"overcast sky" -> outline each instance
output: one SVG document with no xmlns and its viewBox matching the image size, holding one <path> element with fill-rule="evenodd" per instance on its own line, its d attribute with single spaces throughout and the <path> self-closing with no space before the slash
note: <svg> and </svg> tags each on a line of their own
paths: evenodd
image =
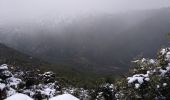
<svg viewBox="0 0 170 100">
<path fill-rule="evenodd" d="M 111 13 L 129 11 L 131 10 L 152 9 L 170 6 L 170 0 L 0 0 L 0 18 L 16 18 L 33 17 L 45 15 L 56 14 L 65 14 L 69 15 L 70 14 L 74 15 L 84 13 L 91 13 L 89 14 L 98 13 Z"/>
</svg>

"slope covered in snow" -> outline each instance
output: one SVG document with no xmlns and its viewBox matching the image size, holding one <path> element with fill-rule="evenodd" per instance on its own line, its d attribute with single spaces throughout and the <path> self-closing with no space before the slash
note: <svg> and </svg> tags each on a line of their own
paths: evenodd
<svg viewBox="0 0 170 100">
<path fill-rule="evenodd" d="M 54 97 L 48 100 L 79 100 L 79 99 L 69 94 L 65 94 L 61 95 Z"/>
<path fill-rule="evenodd" d="M 24 94 L 16 93 L 18 94 L 15 94 L 11 96 L 4 100 L 34 100 L 28 96 Z"/>
<path fill-rule="evenodd" d="M 34 100 L 28 96 L 24 94 L 18 93 L 15 94 L 11 96 L 4 100 Z M 51 100 L 80 100 L 72 95 L 68 94 L 62 94 L 64 95 L 59 95 L 55 97 L 48 99 Z"/>
<path fill-rule="evenodd" d="M 3 99 L 10 100 L 31 100 L 30 98 L 32 98 L 32 100 L 44 100 L 52 98 L 55 100 L 80 100 L 75 97 L 72 95 L 77 95 L 77 97 L 81 99 L 90 97 L 89 96 L 89 91 L 82 88 L 78 88 L 70 85 L 64 85 L 58 82 L 56 78 L 55 79 L 56 75 L 52 71 L 44 72 L 40 72 L 40 70 L 34 70 L 32 71 L 28 69 L 24 71 L 19 68 L 21 67 L 15 66 L 11 66 L 6 64 L 2 64 L 1 66 L 0 64 L 0 100 L 5 100 Z M 67 84 L 66 82 L 63 84 Z"/>
</svg>

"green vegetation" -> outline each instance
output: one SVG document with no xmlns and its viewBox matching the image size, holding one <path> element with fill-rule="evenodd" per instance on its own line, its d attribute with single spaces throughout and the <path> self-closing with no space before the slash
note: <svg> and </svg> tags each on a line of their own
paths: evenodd
<svg viewBox="0 0 170 100">
<path fill-rule="evenodd" d="M 68 85 L 64 83 L 68 83 L 71 85 L 78 87 L 90 88 L 94 88 L 98 86 L 103 83 L 109 82 L 113 82 L 115 77 L 116 76 L 112 75 L 95 74 L 91 72 L 80 72 L 75 69 L 69 67 L 69 65 L 63 64 L 52 64 L 42 60 L 38 59 L 34 57 L 31 57 L 25 54 L 19 52 L 14 49 L 8 47 L 2 44 L 0 44 L 0 64 L 4 64 L 5 63 L 14 66 L 18 66 L 22 69 L 24 70 L 28 69 L 31 70 L 40 69 L 42 72 L 51 70 L 51 71 L 55 72 L 57 77 L 56 78 L 62 82 L 63 85 Z"/>
</svg>

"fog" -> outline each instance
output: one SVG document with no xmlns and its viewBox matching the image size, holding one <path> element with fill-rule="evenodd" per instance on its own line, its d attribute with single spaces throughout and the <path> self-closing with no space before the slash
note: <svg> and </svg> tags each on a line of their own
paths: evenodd
<svg viewBox="0 0 170 100">
<path fill-rule="evenodd" d="M 153 9 L 170 6 L 170 1 L 168 0 L 0 0 L 0 23 L 15 22 L 23 20 L 25 21 L 31 19 L 29 20 L 37 19 L 35 20 L 45 17 L 49 18 L 53 16 L 68 17 L 74 17 L 79 15 L 83 15 L 83 16 L 92 14 L 93 15 L 97 14 L 98 13 L 117 13 L 131 11 L 136 10 L 149 9 Z"/>
<path fill-rule="evenodd" d="M 129 62 L 135 57 L 141 53 L 150 57 L 152 57 L 159 48 L 168 42 L 165 39 L 165 34 L 169 32 L 170 22 L 170 0 L 0 0 L 0 42 L 17 50 L 52 63 L 57 63 L 68 64 L 72 68 L 78 69 L 82 71 L 89 69 L 92 71 L 101 72 L 109 72 L 111 73 L 120 71 L 115 71 L 115 68 L 120 70 L 124 70 L 129 67 Z"/>
</svg>

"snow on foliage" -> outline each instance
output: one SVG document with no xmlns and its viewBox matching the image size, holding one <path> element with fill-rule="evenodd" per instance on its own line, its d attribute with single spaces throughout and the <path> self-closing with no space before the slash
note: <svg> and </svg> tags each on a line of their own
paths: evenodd
<svg viewBox="0 0 170 100">
<path fill-rule="evenodd" d="M 140 84 L 136 83 L 135 86 L 135 87 L 137 90 L 140 86 Z"/>
<path fill-rule="evenodd" d="M 71 95 L 75 95 L 78 97 L 82 99 L 89 100 L 89 91 L 82 88 L 76 88 L 71 86 L 65 87 L 61 87 L 61 86 L 55 78 L 55 73 L 54 73 L 51 71 L 50 71 L 43 73 L 39 73 L 38 69 L 33 71 L 28 71 L 30 70 L 22 71 L 21 69 L 17 69 L 20 67 L 15 67 L 13 66 L 11 67 L 6 64 L 4 64 L 0 66 L 0 100 L 3 99 L 8 98 L 5 100 L 14 100 L 13 98 L 20 98 L 15 100 L 26 100 L 28 99 L 24 99 L 28 97 L 28 96 L 33 99 L 30 100 L 36 99 L 35 100 L 51 99 L 50 98 L 54 97 L 59 98 L 54 100 L 61 100 L 59 99 L 66 100 L 63 98 L 70 98 L 70 97 L 75 98 L 70 100 L 79 100 L 75 97 Z M 63 95 L 63 96 L 61 94 L 65 93 L 63 94 L 67 93 L 67 95 Z M 21 93 L 23 94 L 18 94 Z M 60 95 L 62 96 L 58 96 Z"/>
<path fill-rule="evenodd" d="M 169 85 L 170 83 L 170 48 L 162 48 L 158 54 L 158 58 L 156 59 L 148 59 L 144 58 L 133 61 L 132 61 L 134 64 L 134 69 L 132 70 L 132 74 L 131 76 L 126 78 L 127 80 L 128 87 L 127 88 L 125 84 L 124 87 L 121 91 L 124 91 L 124 99 L 128 97 L 128 98 L 133 99 L 145 99 L 164 100 L 168 100 L 170 95 L 168 92 L 170 89 Z M 127 89 L 129 90 L 126 90 Z"/>
<path fill-rule="evenodd" d="M 105 83 L 100 85 L 94 89 L 89 89 L 79 88 L 69 85 L 66 87 L 62 87 L 62 85 L 57 81 L 55 77 L 55 73 L 54 73 L 50 71 L 43 73 L 39 73 L 38 69 L 34 72 L 27 70 L 28 71 L 23 71 L 19 69 L 17 69 L 13 72 L 9 71 L 10 67 L 6 64 L 1 65 L 0 68 L 0 100 L 3 99 L 8 98 L 5 100 L 15 100 L 15 99 L 9 99 L 13 97 L 14 97 L 18 98 L 18 93 L 22 93 L 20 97 L 31 97 L 27 100 L 41 100 L 45 99 L 50 100 L 102 100 L 144 100 L 170 100 L 170 92 L 169 94 L 170 88 L 170 48 L 162 48 L 159 53 L 158 51 L 158 56 L 156 59 L 152 59 L 144 58 L 133 61 L 132 61 L 134 68 L 130 71 L 129 75 L 119 79 L 114 84 L 110 83 Z M 17 99 L 16 100 L 20 100 L 21 99 Z"/>
<path fill-rule="evenodd" d="M 128 80 L 129 85 L 130 84 L 136 82 L 140 83 L 138 84 L 143 84 L 144 81 L 148 81 L 149 80 L 148 76 L 149 77 L 148 73 L 146 74 L 138 74 L 131 76 L 133 77 L 129 77 L 127 78 Z"/>
<path fill-rule="evenodd" d="M 0 66 L 0 70 L 8 70 L 7 64 L 4 64 Z"/>
<path fill-rule="evenodd" d="M 18 86 L 22 81 L 21 79 L 13 77 L 9 77 L 11 78 L 6 79 L 7 84 L 12 87 L 17 88 Z"/>
<path fill-rule="evenodd" d="M 117 95 L 118 97 L 119 93 L 116 94 L 115 87 L 113 84 L 108 83 L 101 85 L 98 89 L 97 91 L 96 89 L 97 94 L 95 100 L 114 100 L 116 97 Z"/>
<path fill-rule="evenodd" d="M 2 91 L 4 91 L 5 92 L 4 95 L 1 96 L 1 98 L 5 98 L 6 95 L 7 97 L 12 95 L 16 93 L 16 90 L 14 90 L 18 87 L 17 86 L 21 81 L 22 80 L 12 77 L 13 75 L 12 74 L 8 69 L 8 65 L 6 64 L 4 64 L 0 66 L 0 80 L 1 78 L 0 85 L 0 89 L 1 91 L 0 92 L 3 94 Z"/>
<path fill-rule="evenodd" d="M 170 70 L 170 63 L 168 63 L 168 66 L 163 69 L 161 69 L 159 70 L 161 74 L 159 75 L 164 76 L 165 76 L 167 72 L 168 73 Z"/>
<path fill-rule="evenodd" d="M 0 90 L 2 91 L 6 86 L 4 83 L 0 83 Z"/>
<path fill-rule="evenodd" d="M 4 95 L 0 97 L 3 99 L 10 96 L 15 94 L 19 91 L 21 93 L 23 93 L 35 98 L 38 96 L 36 95 L 40 95 L 42 99 L 47 98 L 49 98 L 55 96 L 56 94 L 55 95 L 56 90 L 57 84 L 56 84 L 50 80 L 51 83 L 47 83 L 47 80 L 51 79 L 52 75 L 52 71 L 50 74 L 49 72 L 45 74 L 48 74 L 48 78 L 47 76 L 45 77 L 43 76 L 44 74 L 38 77 L 40 77 L 42 76 L 42 82 L 43 80 L 46 82 L 43 82 L 37 85 L 33 84 L 29 84 L 32 83 L 34 81 L 41 81 L 39 80 L 32 80 L 38 78 L 36 75 L 35 78 L 32 76 L 29 77 L 29 75 L 32 75 L 34 73 L 30 74 L 29 74 L 29 71 L 24 73 L 24 72 L 21 71 L 17 73 L 13 72 L 14 74 L 14 75 L 7 69 L 9 69 L 7 64 L 4 64 L 0 66 L 0 77 L 1 81 L 0 82 L 0 86 L 1 94 L 5 94 Z"/>
</svg>

